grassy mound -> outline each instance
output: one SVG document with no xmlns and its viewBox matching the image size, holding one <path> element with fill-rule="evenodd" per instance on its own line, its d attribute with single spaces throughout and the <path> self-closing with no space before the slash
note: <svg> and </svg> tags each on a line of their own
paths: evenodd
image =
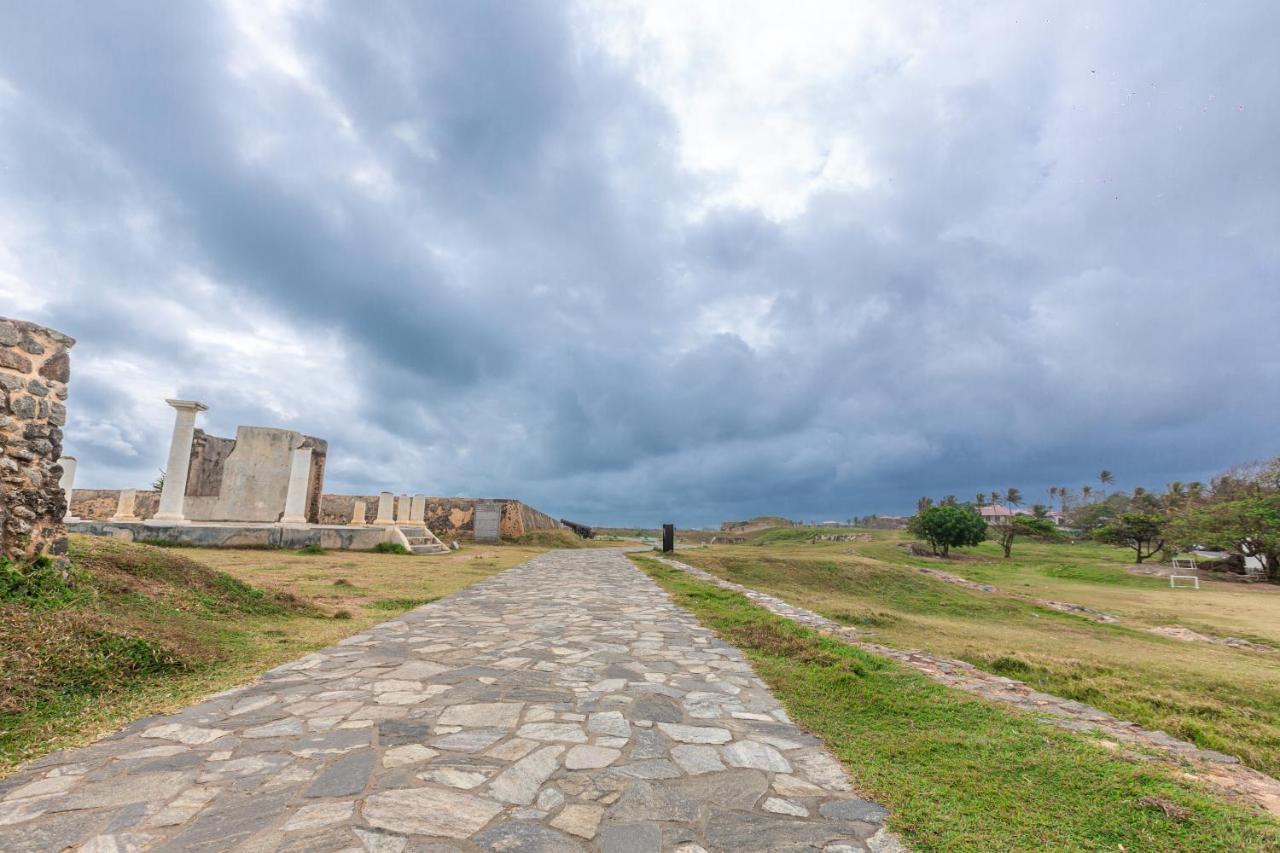
<svg viewBox="0 0 1280 853">
<path fill-rule="evenodd" d="M 568 530 L 533 530 L 511 540 L 514 544 L 538 547 L 566 549 L 576 549 L 588 547 L 584 540 Z"/>
<path fill-rule="evenodd" d="M 232 651 L 224 625 L 229 617 L 312 615 L 314 609 L 286 593 L 266 592 L 166 549 L 97 538 L 73 537 L 69 573 L 43 561 L 30 565 L 0 564 L 0 759 L 11 762 L 25 753 L 48 726 L 107 695 L 133 690 L 154 677 L 192 672 L 222 660 Z"/>
</svg>

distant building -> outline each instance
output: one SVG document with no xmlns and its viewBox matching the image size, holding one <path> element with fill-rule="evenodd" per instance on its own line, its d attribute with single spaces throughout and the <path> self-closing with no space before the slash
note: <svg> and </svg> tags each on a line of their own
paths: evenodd
<svg viewBox="0 0 1280 853">
<path fill-rule="evenodd" d="M 1035 513 L 1029 510 L 1020 508 L 1011 510 L 1007 507 L 999 505 L 985 505 L 977 508 L 979 513 L 988 523 L 998 522 L 1003 519 L 1019 516 L 1035 517 Z M 1055 526 L 1062 526 L 1067 522 L 1064 514 L 1055 510 L 1045 511 L 1044 517 L 1054 522 Z"/>
</svg>

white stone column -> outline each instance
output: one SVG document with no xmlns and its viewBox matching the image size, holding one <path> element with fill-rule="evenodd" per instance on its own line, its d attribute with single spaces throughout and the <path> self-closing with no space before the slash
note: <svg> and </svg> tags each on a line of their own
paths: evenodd
<svg viewBox="0 0 1280 853">
<path fill-rule="evenodd" d="M 307 524 L 306 505 L 312 456 L 312 448 L 300 448 L 293 451 L 284 513 L 279 522 L 285 524 Z"/>
<path fill-rule="evenodd" d="M 352 516 L 350 524 L 354 526 L 364 526 L 366 523 L 366 516 L 367 506 L 365 501 L 361 500 L 354 501 Z"/>
<path fill-rule="evenodd" d="M 394 522 L 394 505 L 395 499 L 393 493 L 388 491 L 382 491 L 379 496 L 377 514 L 374 525 L 392 525 Z"/>
<path fill-rule="evenodd" d="M 196 414 L 208 409 L 202 402 L 170 399 L 165 401 L 176 410 L 175 423 L 158 511 L 151 521 L 169 523 L 185 523 L 184 507 L 185 489 L 189 471 L 191 450 L 194 433 Z"/>
<path fill-rule="evenodd" d="M 64 523 L 76 522 L 81 520 L 72 513 L 71 507 L 77 464 L 77 457 L 63 456 L 58 460 L 63 469 L 63 473 L 59 485 L 64 492 L 67 509 L 63 519 Z"/>
<path fill-rule="evenodd" d="M 410 522 L 415 525 L 423 523 L 425 518 L 426 499 L 425 495 L 418 494 L 412 497 L 410 508 Z"/>
<path fill-rule="evenodd" d="M 407 524 L 409 521 L 411 499 L 409 495 L 405 494 L 399 497 L 397 501 L 396 524 Z"/>
<path fill-rule="evenodd" d="M 115 515 L 108 520 L 114 522 L 135 522 L 139 520 L 134 511 L 136 499 L 136 490 L 126 489 L 128 490 L 121 490 Z"/>
</svg>

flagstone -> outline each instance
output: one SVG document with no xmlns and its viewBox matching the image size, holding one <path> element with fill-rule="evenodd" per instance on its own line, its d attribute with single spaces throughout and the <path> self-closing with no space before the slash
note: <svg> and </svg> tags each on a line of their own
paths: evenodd
<svg viewBox="0 0 1280 853">
<path fill-rule="evenodd" d="M 896 849 L 884 829 L 885 809 L 850 796 L 848 775 L 817 739 L 792 725 L 744 656 L 705 629 L 615 551 L 552 552 L 266 675 L 263 682 L 221 694 L 178 714 L 148 721 L 109 740 L 14 775 L 0 800 L 0 849 L 178 850 L 271 849 L 403 853 L 408 850 L 606 851 L 801 848 L 860 851 L 873 835 L 878 849 Z"/>
</svg>

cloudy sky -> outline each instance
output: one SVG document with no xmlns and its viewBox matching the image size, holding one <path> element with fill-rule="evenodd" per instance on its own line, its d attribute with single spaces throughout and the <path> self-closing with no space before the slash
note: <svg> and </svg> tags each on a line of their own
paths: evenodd
<svg viewBox="0 0 1280 853">
<path fill-rule="evenodd" d="M 1083 484 L 1107 466 L 1125 486 L 1202 478 L 1229 464 L 1280 453 L 1280 50 L 1280 5 L 1271 1 L 1026 3 L 674 2 L 27 2 L 0 0 L 0 314 L 43 322 L 76 337 L 66 451 L 80 458 L 80 487 L 144 487 L 164 464 L 174 395 L 208 403 L 203 428 L 230 436 L 238 423 L 287 427 L 329 439 L 328 490 L 517 497 L 555 514 L 591 522 L 700 525 L 767 512 L 813 519 L 909 510 L 918 495 Z"/>
</svg>

